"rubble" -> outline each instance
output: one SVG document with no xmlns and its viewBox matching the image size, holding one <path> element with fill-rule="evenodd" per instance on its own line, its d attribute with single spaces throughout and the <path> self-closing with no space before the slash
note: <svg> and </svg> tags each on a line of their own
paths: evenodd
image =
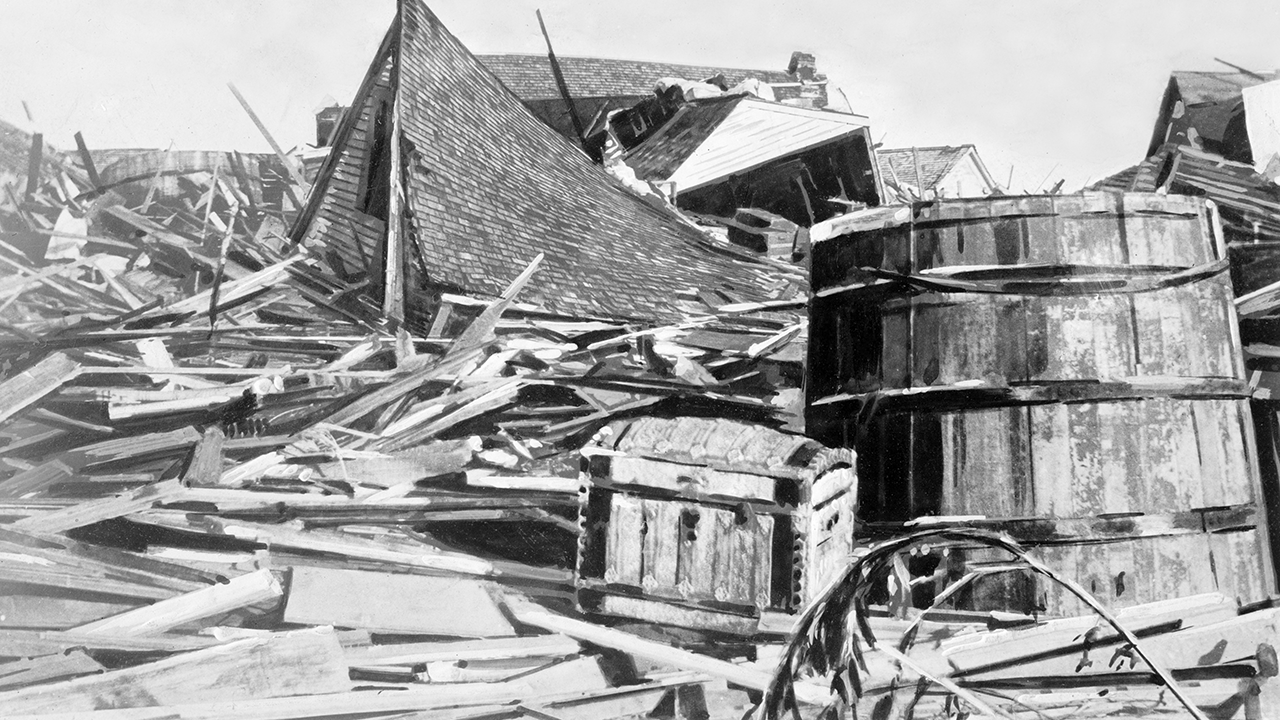
<svg viewBox="0 0 1280 720">
<path fill-rule="evenodd" d="M 1277 701 L 1270 492 L 1280 431 L 1267 389 L 1277 351 L 1268 340 L 1280 293 L 1262 253 L 1275 220 L 1274 186 L 1252 166 L 1173 143 L 1094 193 L 1003 197 L 971 146 L 875 151 L 863 117 L 825 111 L 825 80 L 803 52 L 779 75 L 626 64 L 643 84 L 580 94 L 603 61 L 563 58 L 571 105 L 599 104 L 586 136 L 655 110 L 596 165 L 546 116 L 563 97 L 526 95 L 509 76 L 533 61 L 471 54 L 419 0 L 404 1 L 352 104 L 322 109 L 315 150 L 286 152 L 232 86 L 274 153 L 94 150 L 80 134 L 74 156 L 12 131 L 0 138 L 0 538 L 0 716 L 39 719 L 408 718 L 1080 717 L 1177 715 L 1264 718 Z M 942 200 L 954 188 L 986 199 Z"/>
</svg>

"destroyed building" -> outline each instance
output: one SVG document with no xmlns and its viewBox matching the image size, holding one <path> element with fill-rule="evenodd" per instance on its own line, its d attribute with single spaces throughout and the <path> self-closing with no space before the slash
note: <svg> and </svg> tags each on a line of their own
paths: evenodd
<svg viewBox="0 0 1280 720">
<path fill-rule="evenodd" d="M 734 94 L 730 75 L 698 89 L 709 68 L 631 65 L 631 86 L 589 90 L 619 146 L 598 165 L 491 60 L 473 56 L 421 0 L 404 0 L 352 103 L 319 112 L 316 154 L 173 153 L 90 150 L 63 156 L 28 136 L 0 138 L 8 190 L 0 214 L 0 717 L 92 720 L 654 718 L 1172 716 L 1263 719 L 1276 707 L 1280 608 L 1274 607 L 1275 414 L 1268 402 L 1277 296 L 1265 268 L 1240 262 L 1239 248 L 1265 246 L 1279 207 L 1260 169 L 1173 142 L 1093 193 L 1002 196 L 972 146 L 872 151 L 865 117 L 813 107 L 781 91 L 826 92 L 809 56 L 795 56 L 788 75 Z M 641 127 L 632 111 L 670 103 Z"/>
<path fill-rule="evenodd" d="M 656 80 L 663 78 L 681 78 L 714 84 L 727 90 L 752 79 L 767 87 L 772 99 L 800 107 L 822 108 L 828 105 L 826 76 L 817 72 L 813 54 L 797 51 L 792 54 L 785 70 L 754 70 L 659 62 L 569 56 L 557 57 L 571 101 L 571 110 L 556 82 L 550 59 L 546 55 L 524 54 L 480 54 L 477 58 L 542 121 L 575 143 L 582 141 L 570 113 L 574 113 L 588 137 L 598 132 L 611 111 L 628 109 L 652 96 Z"/>
<path fill-rule="evenodd" d="M 899 202 L 909 202 L 916 199 L 983 197 L 997 192 L 999 188 L 973 145 L 897 148 L 876 148 L 875 153 L 881 178 L 886 187 Z"/>
</svg>

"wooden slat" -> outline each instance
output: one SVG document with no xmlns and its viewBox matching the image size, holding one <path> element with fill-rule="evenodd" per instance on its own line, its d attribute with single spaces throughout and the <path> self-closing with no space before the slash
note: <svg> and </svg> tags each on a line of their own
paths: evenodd
<svg viewBox="0 0 1280 720">
<path fill-rule="evenodd" d="M 275 634 L 269 637 L 242 640 L 95 676 L 0 693 L 0 706 L 8 717 L 31 713 L 61 713 L 182 703 L 210 703 L 314 693 L 338 693 L 350 688 L 341 648 L 331 628 Z"/>
<path fill-rule="evenodd" d="M 80 364 L 63 353 L 58 352 L 46 357 L 37 364 L 0 384 L 0 422 L 8 419 L 59 388 L 78 374 L 80 370 Z"/>
<path fill-rule="evenodd" d="M 97 621 L 75 628 L 78 633 L 123 636 L 143 636 L 161 633 L 192 621 L 217 615 L 246 606 L 279 598 L 283 593 L 280 585 L 269 570 L 263 569 L 234 578 L 225 584 L 219 584 L 161 601 L 149 606 Z"/>
<path fill-rule="evenodd" d="M 512 635 L 513 631 L 483 586 L 476 581 L 462 578 L 440 578 L 417 575 L 404 575 L 298 566 L 293 569 L 284 617 L 286 622 L 317 625 L 329 624 L 378 632 L 420 634 L 462 637 L 490 637 Z"/>
</svg>

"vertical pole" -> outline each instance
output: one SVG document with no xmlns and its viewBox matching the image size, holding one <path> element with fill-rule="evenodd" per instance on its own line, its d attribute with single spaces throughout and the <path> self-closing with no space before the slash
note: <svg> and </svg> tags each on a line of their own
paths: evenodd
<svg viewBox="0 0 1280 720">
<path fill-rule="evenodd" d="M 402 109 L 400 86 L 402 54 L 398 41 L 392 51 L 392 83 L 393 92 L 390 142 L 390 186 L 387 222 L 387 236 L 384 255 L 384 276 L 383 315 L 397 322 L 403 321 L 405 313 L 404 253 L 402 159 L 401 155 Z"/>
<path fill-rule="evenodd" d="M 560 66 L 553 50 L 551 41 L 540 11 L 536 10 L 537 18 L 548 49 L 548 56 L 552 72 L 579 140 L 585 150 L 586 132 L 576 111 Z"/>
</svg>

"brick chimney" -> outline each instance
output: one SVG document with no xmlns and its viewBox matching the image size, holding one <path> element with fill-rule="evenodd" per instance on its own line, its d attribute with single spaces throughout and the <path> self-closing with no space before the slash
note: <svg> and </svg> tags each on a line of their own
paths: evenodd
<svg viewBox="0 0 1280 720">
<path fill-rule="evenodd" d="M 316 113 L 316 147 L 323 147 L 327 146 L 341 118 L 348 108 L 339 104 L 323 108 Z"/>
<path fill-rule="evenodd" d="M 787 73 L 797 75 L 802 81 L 813 81 L 816 77 L 816 60 L 814 54 L 798 51 L 794 51 L 791 56 L 790 62 L 787 68 Z"/>
</svg>

